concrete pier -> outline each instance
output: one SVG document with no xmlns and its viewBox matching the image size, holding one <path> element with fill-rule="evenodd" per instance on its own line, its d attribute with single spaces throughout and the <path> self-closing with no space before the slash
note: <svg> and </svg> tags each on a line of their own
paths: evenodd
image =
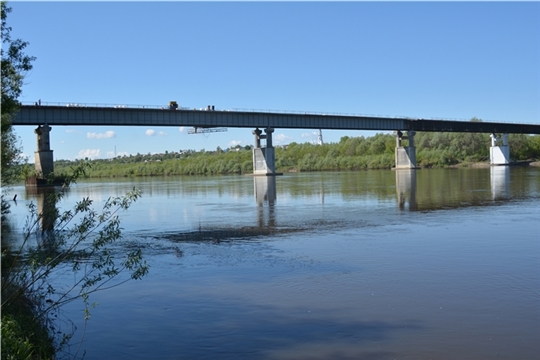
<svg viewBox="0 0 540 360">
<path fill-rule="evenodd" d="M 254 175 L 267 176 L 283 175 L 280 173 L 276 173 L 275 168 L 275 150 L 272 144 L 272 134 L 275 129 L 269 128 L 264 129 L 265 135 L 262 135 L 262 131 L 257 128 L 252 132 L 255 137 L 255 146 L 253 150 L 253 165 Z M 261 147 L 261 139 L 266 139 L 266 147 Z"/>
<path fill-rule="evenodd" d="M 490 161 L 490 165 L 508 165 L 510 162 L 510 149 L 508 143 L 508 134 L 503 134 L 502 137 L 499 137 L 495 134 L 491 134 Z"/>
<path fill-rule="evenodd" d="M 396 137 L 395 162 L 395 169 L 416 169 L 416 149 L 414 145 L 414 139 L 415 131 L 411 130 L 407 132 L 407 136 L 404 136 L 402 132 L 398 131 L 395 133 Z M 405 140 L 408 139 L 408 146 L 406 147 L 402 146 L 402 140 Z"/>
<path fill-rule="evenodd" d="M 35 156 L 35 168 L 38 178 L 44 179 L 54 172 L 54 167 L 53 152 L 50 148 L 50 131 L 53 129 L 48 125 L 46 124 L 42 126 L 38 126 L 34 131 L 37 136 L 37 151 L 34 152 Z"/>
</svg>

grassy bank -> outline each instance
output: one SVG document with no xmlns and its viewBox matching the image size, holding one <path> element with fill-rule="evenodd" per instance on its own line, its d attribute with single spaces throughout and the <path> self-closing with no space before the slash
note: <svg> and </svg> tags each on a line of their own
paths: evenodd
<svg viewBox="0 0 540 360">
<path fill-rule="evenodd" d="M 36 310 L 33 302 L 21 288 L 11 288 L 9 293 L 1 296 L 17 296 L 14 300 L 8 304 L 2 306 L 2 312 L 1 321 L 2 325 L 1 334 L 2 359 L 53 359 L 55 356 L 54 339 L 42 319 L 36 316 Z"/>
<path fill-rule="evenodd" d="M 47 322 L 38 316 L 40 300 L 34 298 L 34 293 L 26 287 L 24 282 L 17 282 L 13 280 L 19 268 L 17 256 L 13 256 L 3 241 L 2 246 L 2 276 L 1 297 L 2 301 L 1 328 L 1 359 L 51 359 L 55 357 L 54 338 L 49 330 Z M 3 231 L 9 231 L 3 223 Z"/>
</svg>

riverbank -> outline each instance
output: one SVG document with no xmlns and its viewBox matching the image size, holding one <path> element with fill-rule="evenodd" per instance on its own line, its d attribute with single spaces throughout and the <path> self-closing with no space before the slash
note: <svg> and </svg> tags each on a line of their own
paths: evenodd
<svg viewBox="0 0 540 360">
<path fill-rule="evenodd" d="M 81 162 L 89 163 L 90 167 L 85 171 L 85 176 L 91 178 L 133 177 L 156 176 L 253 174 L 253 154 L 250 146 L 236 146 L 226 149 L 218 148 L 214 151 L 194 150 L 167 151 L 157 154 L 140 154 L 116 157 L 111 159 L 57 160 L 54 165 L 55 174 L 69 173 L 72 168 Z M 353 171 L 379 169 L 392 169 L 395 165 L 395 149 L 396 141 L 394 135 L 381 133 L 370 137 L 342 137 L 339 143 L 332 143 L 319 145 L 307 143 L 294 143 L 275 147 L 275 160 L 276 172 Z M 419 133 L 415 138 L 417 164 L 418 168 L 435 168 L 477 166 L 489 165 L 489 148 L 490 140 L 488 134 L 464 133 Z M 509 139 L 510 152 L 513 159 L 532 161 L 540 161 L 540 136 L 529 136 L 521 134 L 510 134 Z M 28 164 L 22 172 L 27 177 L 33 173 L 33 165 Z"/>
<path fill-rule="evenodd" d="M 526 160 L 524 161 L 515 161 L 505 165 L 493 165 L 488 162 L 466 163 L 459 164 L 451 166 L 448 167 L 452 168 L 461 168 L 465 167 L 478 168 L 487 168 L 493 166 L 531 166 L 536 167 L 540 166 L 540 161 Z"/>
</svg>

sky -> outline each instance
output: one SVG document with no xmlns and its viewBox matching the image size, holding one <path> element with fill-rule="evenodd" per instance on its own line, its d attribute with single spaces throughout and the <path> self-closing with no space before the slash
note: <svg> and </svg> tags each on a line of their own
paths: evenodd
<svg viewBox="0 0 540 360">
<path fill-rule="evenodd" d="M 540 2 L 39 2 L 11 1 L 7 22 L 12 28 L 12 37 L 29 42 L 26 53 L 36 57 L 31 71 L 26 74 L 21 101 L 25 103 L 60 104 L 87 104 L 165 106 L 173 99 L 183 107 L 198 108 L 214 105 L 217 110 L 241 109 L 454 119 L 467 121 L 474 117 L 487 121 L 540 124 Z M 193 135 L 180 127 L 56 126 L 51 132 L 51 146 L 55 159 L 106 158 L 122 155 L 223 148 L 253 144 L 252 129 L 230 129 L 226 132 Z M 317 129 L 275 129 L 274 145 L 317 141 Z M 15 131 L 21 140 L 24 154 L 33 162 L 36 140 L 32 127 L 16 126 Z M 338 142 L 342 136 L 372 136 L 376 132 L 324 130 L 323 142 Z"/>
</svg>

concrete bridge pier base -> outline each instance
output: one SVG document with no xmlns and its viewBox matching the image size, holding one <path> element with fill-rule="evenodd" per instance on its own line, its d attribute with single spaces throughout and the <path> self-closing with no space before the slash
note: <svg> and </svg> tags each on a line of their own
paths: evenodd
<svg viewBox="0 0 540 360">
<path fill-rule="evenodd" d="M 397 130 L 396 135 L 395 163 L 395 169 L 416 169 L 416 149 L 414 145 L 414 139 L 415 131 L 408 131 L 407 136 L 403 136 L 403 132 Z M 402 147 L 402 139 L 408 139 L 409 143 L 407 147 Z"/>
<path fill-rule="evenodd" d="M 253 165 L 254 175 L 268 176 L 281 175 L 275 172 L 275 150 L 272 144 L 272 134 L 275 130 L 271 128 L 266 128 L 264 131 L 266 135 L 262 135 L 262 131 L 257 128 L 252 132 L 255 137 L 255 146 L 253 150 Z M 266 147 L 261 147 L 261 139 L 266 139 Z"/>
<path fill-rule="evenodd" d="M 47 124 L 40 126 L 34 130 L 37 136 L 37 151 L 34 152 L 35 156 L 35 169 L 38 178 L 44 179 L 54 172 L 54 167 L 53 152 L 50 148 L 50 135 L 51 127 Z"/>
<path fill-rule="evenodd" d="M 490 165 L 508 165 L 510 162 L 510 151 L 508 143 L 508 134 L 503 134 L 502 137 L 499 137 L 495 134 L 491 134 L 490 161 Z M 502 139 L 502 146 L 500 143 Z"/>
</svg>

